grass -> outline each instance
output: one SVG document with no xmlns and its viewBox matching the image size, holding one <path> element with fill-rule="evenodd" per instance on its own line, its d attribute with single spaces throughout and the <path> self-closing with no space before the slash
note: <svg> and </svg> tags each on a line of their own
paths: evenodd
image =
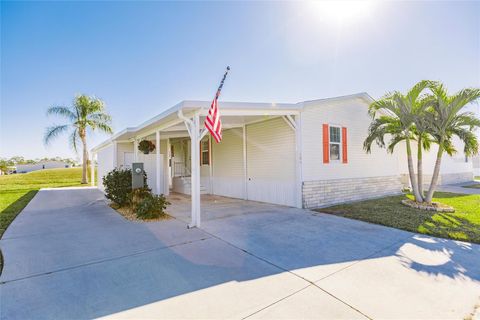
<svg viewBox="0 0 480 320">
<path fill-rule="evenodd" d="M 30 201 L 33 198 L 40 188 L 55 187 L 82 186 L 81 181 L 81 168 L 67 168 L 63 169 L 50 169 L 35 171 L 30 173 L 9 175 L 0 176 L 0 239 L 10 224 L 20 212 Z"/>
<path fill-rule="evenodd" d="M 480 184 L 471 184 L 473 185 L 462 186 L 465 188 L 469 188 L 480 189 Z"/>
<path fill-rule="evenodd" d="M 405 199 L 405 195 L 385 197 L 383 198 L 340 205 L 319 209 L 316 211 L 333 214 L 344 217 L 396 228 L 413 232 L 425 234 L 439 237 L 478 243 L 480 243 L 480 195 L 471 195 L 440 192 L 436 192 L 434 198 L 434 202 L 440 202 L 455 208 L 455 213 L 443 213 L 427 211 L 411 208 L 401 204 L 401 200 Z"/>
</svg>

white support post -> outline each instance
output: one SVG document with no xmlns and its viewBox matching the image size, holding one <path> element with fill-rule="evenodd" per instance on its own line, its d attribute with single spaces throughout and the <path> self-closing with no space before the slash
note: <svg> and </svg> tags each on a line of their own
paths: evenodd
<svg viewBox="0 0 480 320">
<path fill-rule="evenodd" d="M 295 148 L 296 180 L 296 208 L 303 208 L 303 184 L 302 161 L 302 137 L 301 122 L 301 118 L 300 114 L 295 116 Z"/>
<path fill-rule="evenodd" d="M 95 166 L 94 162 L 95 158 L 95 155 L 92 151 L 91 156 L 91 161 L 90 159 L 91 167 L 91 186 L 95 186 L 96 185 L 95 178 Z"/>
<path fill-rule="evenodd" d="M 199 117 L 198 113 L 193 116 L 193 121 L 190 128 L 191 134 L 191 200 L 192 222 L 190 227 L 200 227 L 200 180 L 199 147 L 200 139 L 199 121 Z"/>
<path fill-rule="evenodd" d="M 160 165 L 161 167 L 160 150 L 160 132 L 158 129 L 156 132 L 156 143 L 155 147 L 156 153 L 156 193 L 159 195 L 161 192 L 161 186 L 160 182 L 161 176 L 161 170 Z"/>
<path fill-rule="evenodd" d="M 134 162 L 138 162 L 138 141 L 135 137 L 133 144 L 134 142 Z"/>
<path fill-rule="evenodd" d="M 247 200 L 248 200 L 248 186 L 247 167 L 247 157 L 246 138 L 246 125 L 243 125 L 242 129 L 243 137 L 242 141 L 243 147 L 243 163 L 244 183 L 244 199 Z"/>
<path fill-rule="evenodd" d="M 212 157 L 213 152 L 212 147 L 213 149 L 213 145 L 211 135 L 208 136 L 209 148 L 209 193 L 212 194 L 213 194 L 213 166 L 212 161 L 213 155 Z"/>
</svg>

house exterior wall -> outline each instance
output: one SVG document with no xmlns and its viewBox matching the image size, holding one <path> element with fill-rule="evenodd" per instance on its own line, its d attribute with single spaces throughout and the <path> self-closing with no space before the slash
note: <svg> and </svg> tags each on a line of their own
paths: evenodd
<svg viewBox="0 0 480 320">
<path fill-rule="evenodd" d="M 246 126 L 247 172 L 247 191 L 249 200 L 260 201 L 292 206 L 296 205 L 295 162 L 295 133 L 291 127 L 280 117 L 252 124 Z"/>
<path fill-rule="evenodd" d="M 212 182 L 213 194 L 218 195 L 239 198 L 245 198 L 244 185 L 243 145 L 243 135 L 242 128 L 234 128 L 232 129 L 224 130 L 222 134 L 222 143 L 212 143 L 212 160 L 213 172 Z"/>
<path fill-rule="evenodd" d="M 363 142 L 367 135 L 371 119 L 367 112 L 369 103 L 361 98 L 343 100 L 324 102 L 320 101 L 306 102 L 305 107 L 301 115 L 302 121 L 301 129 L 302 133 L 302 170 L 303 182 L 302 186 L 303 206 L 307 208 L 320 207 L 332 204 L 399 193 L 402 187 L 398 167 L 397 155 L 387 154 L 386 150 L 382 149 L 374 145 L 369 155 L 363 149 Z M 331 161 L 323 164 L 323 135 L 322 124 L 335 125 L 347 128 L 347 153 L 348 159 L 347 163 Z"/>
<path fill-rule="evenodd" d="M 463 151 L 464 145 L 456 136 L 453 140 L 457 153 L 451 156 L 445 153 L 443 154 L 439 177 L 438 181 L 438 185 L 442 185 L 473 181 L 473 162 L 471 158 L 466 158 L 466 157 Z M 428 187 L 431 180 L 436 160 L 436 155 L 439 147 L 434 143 L 429 151 L 424 151 L 422 159 L 423 176 L 424 185 Z M 395 152 L 398 154 L 398 161 L 399 170 L 402 180 L 403 186 L 410 186 L 406 154 L 406 148 L 404 142 L 403 144 L 398 145 Z M 416 142 L 412 142 L 412 156 L 416 167 L 417 152 Z M 417 171 L 415 166 L 415 173 Z"/>
<path fill-rule="evenodd" d="M 98 167 L 97 168 L 97 185 L 99 189 L 103 191 L 104 189 L 102 179 L 109 171 L 113 170 L 114 166 L 114 149 L 113 145 L 110 145 L 98 151 L 97 156 Z"/>
<path fill-rule="evenodd" d="M 117 167 L 119 168 L 123 168 L 125 165 L 124 161 L 125 157 L 125 153 L 134 153 L 134 147 L 133 142 L 128 142 L 130 143 L 117 143 Z M 112 151 L 113 153 L 113 148 Z"/>
<path fill-rule="evenodd" d="M 480 155 L 476 155 L 472 160 L 473 164 L 473 171 L 475 176 L 478 177 L 480 176 Z"/>
</svg>

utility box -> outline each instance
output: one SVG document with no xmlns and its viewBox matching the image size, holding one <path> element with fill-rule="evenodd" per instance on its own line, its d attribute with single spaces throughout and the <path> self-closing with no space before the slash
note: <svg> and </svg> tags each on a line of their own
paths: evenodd
<svg viewBox="0 0 480 320">
<path fill-rule="evenodd" d="M 145 186 L 144 183 L 144 164 L 142 163 L 132 163 L 132 189 L 142 188 Z"/>
</svg>

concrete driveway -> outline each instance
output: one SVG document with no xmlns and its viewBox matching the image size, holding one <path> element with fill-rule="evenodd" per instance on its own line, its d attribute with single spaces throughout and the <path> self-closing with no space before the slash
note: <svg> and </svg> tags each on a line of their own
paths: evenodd
<svg viewBox="0 0 480 320">
<path fill-rule="evenodd" d="M 103 317 L 124 318 L 333 318 L 462 319 L 474 313 L 475 305 L 480 302 L 480 246 L 418 235 L 384 227 L 298 209 L 235 200 L 208 198 L 203 207 L 207 218 L 201 229 L 186 229 L 186 219 L 182 199 L 174 202 L 171 209 L 178 218 L 154 223 L 133 223 L 125 220 L 105 204 L 102 194 L 95 189 L 41 190 L 9 228 L 0 242 L 6 264 L 0 279 L 0 319 L 78 319 Z"/>
</svg>

